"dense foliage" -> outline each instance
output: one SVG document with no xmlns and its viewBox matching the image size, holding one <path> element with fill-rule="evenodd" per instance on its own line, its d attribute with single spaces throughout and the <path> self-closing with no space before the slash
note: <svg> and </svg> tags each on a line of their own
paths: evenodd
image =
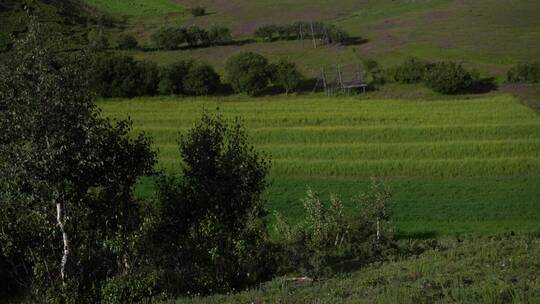
<svg viewBox="0 0 540 304">
<path fill-rule="evenodd" d="M 390 218 L 389 214 L 390 192 L 380 181 L 373 180 L 368 190 L 354 199 L 356 205 L 356 212 L 347 216 L 340 198 L 333 195 L 328 203 L 323 202 L 317 193 L 309 189 L 304 200 L 305 220 L 296 226 L 289 224 L 281 214 L 277 213 L 276 232 L 283 245 L 283 258 L 280 264 L 287 271 L 297 271 L 317 277 L 331 274 L 341 270 L 334 262 L 342 263 L 347 260 L 353 260 L 359 264 L 365 264 L 384 259 L 391 253 L 395 253 L 392 229 L 388 222 Z"/>
<path fill-rule="evenodd" d="M 158 68 L 156 64 L 148 61 L 136 61 L 132 57 L 121 55 L 111 55 L 103 54 L 96 57 L 92 66 L 92 88 L 99 96 L 106 97 L 131 97 L 149 95 L 154 95 L 158 93 L 166 95 L 173 94 L 196 95 L 207 95 L 216 93 L 221 86 L 220 77 L 211 66 L 203 63 L 199 63 L 192 61 L 180 61 L 164 67 Z"/>
<path fill-rule="evenodd" d="M 136 49 L 138 46 L 138 42 L 136 38 L 132 35 L 126 34 L 120 37 L 118 41 L 118 48 L 123 50 Z"/>
<path fill-rule="evenodd" d="M 132 137 L 130 121 L 120 121 L 114 124 L 100 116 L 92 100 L 84 56 L 77 59 L 62 57 L 44 45 L 44 32 L 38 25 L 32 24 L 27 37 L 17 43 L 15 50 L 17 56 L 6 66 L 1 66 L 0 89 L 0 126 L 3 131 L 0 137 L 0 238 L 0 263 L 3 267 L 0 281 L 11 282 L 1 288 L 10 288 L 12 296 L 16 290 L 35 296 L 34 300 L 67 303 L 93 303 L 102 283 L 107 279 L 136 271 L 139 261 L 133 244 L 139 239 L 139 230 L 144 221 L 140 211 L 143 207 L 132 195 L 132 189 L 139 176 L 151 173 L 155 160 L 155 154 L 150 148 L 150 140 L 142 135 Z"/>
<path fill-rule="evenodd" d="M 159 248 L 161 254 L 156 256 L 159 265 L 172 274 L 180 291 L 204 292 L 223 291 L 242 288 L 250 284 L 255 283 L 271 275 L 267 256 L 271 254 L 267 244 L 266 214 L 263 197 L 269 166 L 269 162 L 248 144 L 244 129 L 238 122 L 229 125 L 220 118 L 204 114 L 201 121 L 180 139 L 180 152 L 184 165 L 181 171 L 182 179 L 164 178 L 160 183 L 159 199 L 160 219 L 156 232 L 154 248 Z"/>
<path fill-rule="evenodd" d="M 162 94 L 182 94 L 184 91 L 184 80 L 189 71 L 193 65 L 193 61 L 180 61 L 167 66 L 162 68 L 160 72 L 159 91 Z"/>
<path fill-rule="evenodd" d="M 530 63 L 525 63 L 519 64 L 512 68 L 507 72 L 507 81 L 515 83 L 535 83 L 540 82 L 540 62 L 534 62 Z"/>
<path fill-rule="evenodd" d="M 160 49 L 169 50 L 174 50 L 179 48 L 181 44 L 186 41 L 186 31 L 180 28 L 164 27 L 159 29 L 159 30 L 152 34 L 151 39 L 156 48 Z"/>
<path fill-rule="evenodd" d="M 460 64 L 453 62 L 446 62 L 442 61 L 434 64 L 425 76 L 425 84 L 432 89 L 437 92 L 445 94 L 454 94 L 464 92 L 473 85 L 473 76 Z"/>
<path fill-rule="evenodd" d="M 296 64 L 283 59 L 282 59 L 275 63 L 271 64 L 269 68 L 269 72 L 272 83 L 281 87 L 284 89 L 286 94 L 297 89 L 300 85 L 302 78 L 302 76 L 298 70 Z"/>
<path fill-rule="evenodd" d="M 250 95 L 255 95 L 259 93 L 267 87 L 269 79 L 268 70 L 268 62 L 266 58 L 256 53 L 250 52 L 242 52 L 231 57 L 227 60 L 225 68 L 228 82 L 229 82 L 235 92 L 242 93 L 246 93 Z"/>
<path fill-rule="evenodd" d="M 153 95 L 157 93 L 159 78 L 159 71 L 156 64 L 148 61 L 135 61 L 132 57 L 121 55 L 98 55 L 92 65 L 92 72 L 93 86 L 97 94 L 104 97 L 130 97 L 146 95 Z"/>
<path fill-rule="evenodd" d="M 185 28 L 165 27 L 161 28 L 152 35 L 152 41 L 155 47 L 159 49 L 174 50 L 180 48 L 183 44 L 187 44 L 188 47 L 200 47 L 212 45 L 220 45 L 230 43 L 232 38 L 230 29 L 224 26 L 213 25 L 207 30 L 197 26 L 193 25 Z"/>
<path fill-rule="evenodd" d="M 213 94 L 217 92 L 221 84 L 219 76 L 210 65 L 202 63 L 196 63 L 190 67 L 189 71 L 183 80 L 184 88 L 184 93 L 191 95 L 198 95 L 196 96 Z"/>
<path fill-rule="evenodd" d="M 421 83 L 425 80 L 426 76 L 430 69 L 433 65 L 429 62 L 415 57 L 410 57 L 403 62 L 397 66 L 389 69 L 387 71 L 388 76 L 391 80 L 396 82 L 409 84 L 416 83 Z"/>
<path fill-rule="evenodd" d="M 215 25 L 213 25 L 209 28 L 208 33 L 208 38 L 209 42 L 213 45 L 221 45 L 226 44 L 232 42 L 232 37 L 231 32 L 229 28 L 225 26 Z"/>
</svg>

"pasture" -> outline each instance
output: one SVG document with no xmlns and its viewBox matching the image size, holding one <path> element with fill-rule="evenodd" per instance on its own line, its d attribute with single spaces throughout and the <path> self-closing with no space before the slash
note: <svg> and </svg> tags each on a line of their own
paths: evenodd
<svg viewBox="0 0 540 304">
<path fill-rule="evenodd" d="M 367 58 L 374 59 L 386 66 L 395 65 L 411 55 L 435 61 L 444 58 L 448 60 L 463 61 L 466 65 L 476 68 L 485 76 L 496 76 L 500 81 L 509 67 L 519 62 L 531 60 L 540 57 L 540 22 L 536 14 L 540 9 L 540 2 L 522 0 L 509 2 L 496 0 L 464 1 L 435 0 L 429 1 L 340 1 L 339 5 L 326 1 L 296 1 L 289 3 L 260 1 L 201 1 L 200 4 L 206 6 L 211 14 L 193 19 L 187 16 L 180 21 L 167 16 L 161 24 L 175 25 L 179 24 L 188 25 L 195 24 L 206 27 L 212 24 L 225 25 L 232 29 L 235 39 L 244 42 L 233 45 L 172 51 L 138 51 L 129 53 L 140 59 L 148 59 L 164 65 L 181 59 L 191 58 L 206 61 L 220 69 L 228 57 L 240 51 L 252 51 L 260 53 L 272 60 L 287 58 L 297 63 L 305 76 L 314 77 L 318 75 L 322 66 L 330 68 L 340 64 L 353 64 Z M 313 48 L 311 41 L 285 41 L 263 42 L 256 40 L 248 42 L 257 26 L 269 23 L 287 24 L 299 20 L 322 20 L 336 25 L 346 30 L 355 38 L 363 38 L 352 45 L 342 46 L 330 45 Z M 149 33 L 156 29 L 156 24 L 151 20 L 138 19 L 133 24 L 133 33 L 141 39 L 143 45 L 150 47 Z M 190 5 L 189 1 L 177 1 L 186 7 Z"/>
<path fill-rule="evenodd" d="M 217 111 L 227 118 L 242 117 L 252 143 L 258 150 L 270 156 L 273 163 L 268 194 L 269 208 L 283 213 L 294 221 L 302 217 L 302 198 L 308 185 L 327 196 L 331 193 L 339 194 L 353 213 L 355 208 L 350 199 L 365 189 L 370 177 L 384 178 L 394 194 L 393 205 L 393 221 L 403 234 L 434 235 L 479 232 L 486 233 L 514 230 L 532 230 L 540 228 L 540 121 L 535 112 L 507 94 L 480 98 L 448 100 L 362 100 L 355 97 L 325 98 L 316 96 L 291 98 L 279 97 L 251 99 L 243 97 L 180 99 L 172 97 L 143 98 L 128 100 L 107 100 L 99 103 L 106 116 L 116 118 L 130 117 L 134 123 L 134 131 L 150 134 L 159 153 L 159 168 L 174 173 L 180 164 L 176 142 L 180 132 L 186 131 L 200 116 L 203 110 Z M 140 195 L 154 196 L 151 181 L 144 181 L 138 190 Z"/>
</svg>

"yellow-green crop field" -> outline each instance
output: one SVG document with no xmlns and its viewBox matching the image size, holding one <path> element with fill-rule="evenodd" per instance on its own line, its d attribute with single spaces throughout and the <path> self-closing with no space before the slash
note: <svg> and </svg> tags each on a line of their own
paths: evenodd
<svg viewBox="0 0 540 304">
<path fill-rule="evenodd" d="M 159 167 L 174 173 L 180 164 L 176 141 L 180 132 L 187 131 L 200 116 L 203 110 L 217 111 L 227 118 L 241 117 L 253 144 L 272 159 L 271 185 L 268 191 L 269 208 L 282 211 L 294 220 L 302 216 L 301 199 L 308 185 L 326 195 L 332 192 L 341 195 L 347 205 L 354 211 L 350 198 L 365 189 L 369 177 L 385 178 L 393 193 L 393 221 L 402 233 L 445 234 L 540 229 L 540 117 L 532 110 L 520 104 L 514 97 L 503 95 L 480 98 L 428 101 L 378 100 L 364 100 L 353 97 L 333 98 L 311 97 L 279 97 L 251 99 L 244 97 L 210 98 L 144 98 L 129 100 L 105 100 L 99 104 L 107 116 L 115 118 L 131 117 L 135 131 L 143 131 L 152 136 L 160 158 Z M 149 182 L 142 185 L 139 191 L 148 196 L 153 189 Z"/>
</svg>

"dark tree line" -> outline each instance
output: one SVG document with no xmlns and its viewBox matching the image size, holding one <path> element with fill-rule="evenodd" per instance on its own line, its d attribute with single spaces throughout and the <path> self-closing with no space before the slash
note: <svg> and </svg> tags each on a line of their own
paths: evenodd
<svg viewBox="0 0 540 304">
<path fill-rule="evenodd" d="M 163 67 L 158 67 L 155 63 L 147 61 L 138 61 L 129 56 L 119 55 L 99 54 L 93 60 L 90 76 L 92 89 L 101 97 L 128 97 L 160 95 L 186 95 L 191 96 L 212 95 L 220 92 L 227 93 L 221 81 L 220 77 L 211 66 L 205 63 L 189 60 L 180 61 Z M 287 94 L 298 89 L 303 78 L 295 64 L 283 59 L 275 63 L 269 63 L 266 58 L 258 54 L 247 52 L 230 57 L 226 64 L 226 78 L 233 91 L 237 93 L 246 93 L 250 95 L 257 95 L 266 89 L 271 84 L 280 87 Z"/>
<path fill-rule="evenodd" d="M 94 60 L 91 76 L 93 90 L 101 97 L 125 97 L 146 96 L 159 94 L 168 95 L 172 94 L 183 95 L 210 95 L 216 93 L 221 85 L 220 77 L 210 65 L 189 60 L 179 62 L 160 68 L 155 63 L 147 61 L 138 61 L 129 56 L 104 54 L 106 55 L 98 55 Z"/>
<path fill-rule="evenodd" d="M 179 48 L 186 43 L 188 47 L 204 46 L 221 45 L 229 43 L 232 41 L 231 31 L 226 26 L 212 25 L 208 30 L 197 26 L 190 26 L 185 28 L 169 27 L 163 27 L 153 34 L 151 38 L 154 45 L 157 49 L 174 50 Z"/>
</svg>

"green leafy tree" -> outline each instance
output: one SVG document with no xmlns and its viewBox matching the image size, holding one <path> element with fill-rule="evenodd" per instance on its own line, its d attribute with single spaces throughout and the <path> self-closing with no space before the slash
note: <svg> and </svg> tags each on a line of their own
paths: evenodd
<svg viewBox="0 0 540 304">
<path fill-rule="evenodd" d="M 266 58 L 261 55 L 251 52 L 243 52 L 229 58 L 226 63 L 226 67 L 225 68 L 228 82 L 230 83 L 234 91 L 246 93 L 250 95 L 255 95 L 259 93 L 267 87 L 269 78 L 268 71 L 268 62 Z"/>
<path fill-rule="evenodd" d="M 210 43 L 214 45 L 221 45 L 229 43 L 232 41 L 232 37 L 230 29 L 228 27 L 216 25 L 213 25 L 209 28 L 208 33 L 208 38 Z"/>
<path fill-rule="evenodd" d="M 390 192 L 382 182 L 376 179 L 372 179 L 369 187 L 367 191 L 356 198 L 355 200 L 360 208 L 360 218 L 372 235 L 374 234 L 377 241 L 381 240 L 383 236 L 382 234 L 385 229 L 384 228 L 390 219 L 391 214 L 389 205 L 392 196 Z"/>
<path fill-rule="evenodd" d="M 7 272 L 23 291 L 39 296 L 39 301 L 94 303 L 98 301 L 92 296 L 99 292 L 100 283 L 108 277 L 130 272 L 137 267 L 138 257 L 130 244 L 135 241 L 142 219 L 139 212 L 139 205 L 132 195 L 132 189 L 139 176 L 152 172 L 156 154 L 151 150 L 149 139 L 141 135 L 132 137 L 129 121 L 120 121 L 115 124 L 101 117 L 93 101 L 88 79 L 88 62 L 83 56 L 65 57 L 46 46 L 45 31 L 35 21 L 30 24 L 28 35 L 16 44 L 13 60 L 0 68 L 0 150 L 0 256 L 9 266 Z"/>
<path fill-rule="evenodd" d="M 274 36 L 278 32 L 278 28 L 276 25 L 270 24 L 266 24 L 268 25 L 263 25 L 257 28 L 255 32 L 255 36 L 267 41 L 272 41 Z"/>
<path fill-rule="evenodd" d="M 93 86 L 97 94 L 104 97 L 131 97 L 145 95 L 152 95 L 156 93 L 158 80 L 157 77 L 157 64 L 146 61 L 135 61 L 132 57 L 123 55 L 110 55 L 106 54 L 97 57 L 92 65 L 92 77 Z"/>
<path fill-rule="evenodd" d="M 289 61 L 282 59 L 274 64 L 270 64 L 270 71 L 271 79 L 273 83 L 284 88 L 286 94 L 297 89 L 300 85 L 302 78 L 302 76 L 298 70 L 295 63 Z"/>
<path fill-rule="evenodd" d="M 510 69 L 507 73 L 507 81 L 514 83 L 533 83 L 540 82 L 540 62 L 534 62 L 530 63 L 522 63 L 515 66 Z"/>
<path fill-rule="evenodd" d="M 184 81 L 194 63 L 190 60 L 186 61 L 179 61 L 161 69 L 160 73 L 159 90 L 161 94 L 184 94 Z"/>
<path fill-rule="evenodd" d="M 191 26 L 185 29 L 185 33 L 186 41 L 190 47 L 193 47 L 199 45 L 207 45 L 210 43 L 209 36 L 209 32 L 204 29 L 197 26 Z"/>
<path fill-rule="evenodd" d="M 470 88 L 474 80 L 471 74 L 460 64 L 453 62 L 438 62 L 431 67 L 425 77 L 425 84 L 435 91 L 444 94 L 456 94 L 465 91 Z"/>
<path fill-rule="evenodd" d="M 198 95 L 207 95 L 215 93 L 219 88 L 221 84 L 219 75 L 215 71 L 210 65 L 202 63 L 198 63 L 193 65 L 189 70 L 183 81 L 183 85 L 184 89 L 187 94 Z"/>
<path fill-rule="evenodd" d="M 156 48 L 161 49 L 170 50 L 174 50 L 179 48 L 181 44 L 187 41 L 188 36 L 185 30 L 180 28 L 162 27 L 151 36 L 151 39 Z"/>
<path fill-rule="evenodd" d="M 138 42 L 136 38 L 132 35 L 126 34 L 128 35 L 123 35 L 119 38 L 118 43 L 118 48 L 124 50 L 136 49 L 138 46 Z"/>
<path fill-rule="evenodd" d="M 394 81 L 401 83 L 411 84 L 416 83 L 420 83 L 424 81 L 428 72 L 429 72 L 433 65 L 429 62 L 415 57 L 410 57 L 403 62 L 399 65 L 393 68 L 388 70 L 389 77 Z"/>
<path fill-rule="evenodd" d="M 155 246 L 161 248 L 167 262 L 167 269 L 173 269 L 187 290 L 196 291 L 223 291 L 242 288 L 266 278 L 269 274 L 266 217 L 265 201 L 263 195 L 266 185 L 266 179 L 269 169 L 269 162 L 249 144 L 243 127 L 236 121 L 230 125 L 218 116 L 212 116 L 205 113 L 200 121 L 186 134 L 180 138 L 180 152 L 184 165 L 180 173 L 181 180 L 166 178 L 160 182 L 161 225 L 155 238 L 161 241 Z"/>
</svg>

